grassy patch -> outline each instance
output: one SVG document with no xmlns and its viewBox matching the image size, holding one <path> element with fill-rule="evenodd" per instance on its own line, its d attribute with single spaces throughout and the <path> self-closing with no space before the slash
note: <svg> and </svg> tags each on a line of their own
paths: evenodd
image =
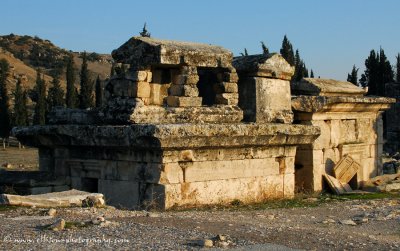
<svg viewBox="0 0 400 251">
<path fill-rule="evenodd" d="M 3 211 L 8 211 L 13 210 L 17 208 L 16 206 L 2 205 L 0 205 L 0 212 Z"/>
<path fill-rule="evenodd" d="M 246 204 L 239 200 L 234 200 L 228 204 L 207 205 L 201 206 L 197 205 L 185 206 L 179 206 L 168 209 L 171 211 L 189 211 L 193 210 L 197 211 L 218 210 L 236 211 L 239 210 L 261 210 L 268 209 L 291 208 L 307 208 L 320 206 L 320 205 L 339 201 L 356 200 L 366 200 L 383 199 L 387 198 L 394 199 L 400 198 L 400 193 L 367 193 L 365 194 L 352 194 L 342 195 L 322 194 L 318 196 L 313 195 L 301 194 L 296 195 L 296 197 L 292 199 L 281 199 L 267 200 L 262 202 L 256 203 Z"/>
</svg>

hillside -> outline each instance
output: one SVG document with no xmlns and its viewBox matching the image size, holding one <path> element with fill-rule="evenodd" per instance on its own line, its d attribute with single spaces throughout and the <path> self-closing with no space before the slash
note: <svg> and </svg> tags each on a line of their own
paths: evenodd
<svg viewBox="0 0 400 251">
<path fill-rule="evenodd" d="M 36 69 L 41 68 L 47 83 L 51 82 L 53 74 L 60 74 L 62 86 L 65 86 L 65 71 L 64 66 L 67 58 L 71 52 L 74 56 L 75 69 L 77 81 L 75 83 L 78 88 L 79 78 L 79 71 L 83 60 L 80 58 L 81 52 L 74 52 L 63 49 L 54 45 L 51 41 L 42 39 L 37 37 L 25 36 L 10 34 L 11 35 L 0 36 L 0 59 L 5 58 L 10 64 L 12 71 L 10 82 L 11 90 L 14 89 L 16 78 L 21 77 L 26 77 L 25 87 L 30 89 L 34 86 L 36 77 Z M 99 54 L 92 52 L 88 52 L 88 68 L 93 81 L 98 75 L 102 79 L 107 78 L 110 72 L 111 66 L 113 61 L 110 55 L 106 54 Z"/>
</svg>

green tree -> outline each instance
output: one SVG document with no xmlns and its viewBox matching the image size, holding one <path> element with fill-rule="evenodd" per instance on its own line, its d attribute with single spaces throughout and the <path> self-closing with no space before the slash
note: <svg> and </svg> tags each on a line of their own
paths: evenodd
<svg viewBox="0 0 400 251">
<path fill-rule="evenodd" d="M 396 82 L 399 83 L 400 83 L 400 53 L 398 53 L 398 55 L 396 57 Z"/>
<path fill-rule="evenodd" d="M 13 93 L 15 103 L 14 104 L 14 111 L 13 126 L 27 126 L 28 124 L 28 119 L 27 98 L 27 92 L 23 89 L 20 78 L 18 79 L 15 90 Z"/>
<path fill-rule="evenodd" d="M 145 22 L 142 30 L 142 32 L 138 33 L 141 35 L 139 36 L 146 37 L 151 37 L 151 34 L 147 31 L 146 27 L 146 23 Z"/>
<path fill-rule="evenodd" d="M 34 110 L 33 124 L 36 125 L 44 125 L 46 122 L 46 84 L 44 79 L 42 78 L 40 69 L 38 69 L 37 72 L 36 84 L 34 88 L 35 88 L 35 92 L 37 93 L 37 99 Z"/>
<path fill-rule="evenodd" d="M 314 78 L 314 73 L 312 69 L 311 68 L 310 74 L 310 78 Z"/>
<path fill-rule="evenodd" d="M 103 90 L 99 76 L 98 76 L 96 80 L 95 89 L 95 96 L 96 100 L 95 101 L 96 107 L 100 107 L 102 105 L 103 99 Z"/>
<path fill-rule="evenodd" d="M 61 86 L 60 83 L 59 76 L 54 76 L 54 77 L 51 83 L 53 85 L 49 88 L 47 97 L 48 111 L 49 111 L 54 107 L 59 106 L 63 106 L 65 105 L 64 98 L 64 91 Z"/>
<path fill-rule="evenodd" d="M 268 55 L 269 54 L 269 50 L 267 46 L 265 45 L 263 41 L 261 41 L 261 45 L 263 52 L 264 55 Z"/>
<path fill-rule="evenodd" d="M 280 53 L 291 66 L 295 66 L 295 57 L 293 47 L 291 43 L 288 39 L 286 35 L 285 35 L 283 40 L 282 42 L 282 46 L 280 50 Z"/>
<path fill-rule="evenodd" d="M 74 64 L 73 55 L 72 52 L 67 60 L 66 71 L 66 106 L 69 108 L 76 108 L 78 104 L 77 93 L 75 87 L 75 81 Z"/>
<path fill-rule="evenodd" d="M 7 78 L 9 74 L 9 64 L 7 60 L 1 58 L 0 63 L 0 135 L 3 139 L 3 148 L 5 148 L 5 140 L 9 137 L 11 128 L 10 113 L 9 100 L 7 86 Z"/>
<path fill-rule="evenodd" d="M 110 78 L 116 74 L 115 68 L 116 66 L 115 67 L 115 62 L 113 62 L 111 66 L 110 73 Z"/>
<path fill-rule="evenodd" d="M 244 53 L 240 53 L 242 57 L 243 56 L 248 56 L 248 52 L 246 48 L 244 48 Z"/>
<path fill-rule="evenodd" d="M 347 77 L 347 81 L 352 83 L 357 86 L 358 86 L 358 70 L 359 70 L 354 64 L 351 72 L 352 73 L 349 73 Z"/>
<path fill-rule="evenodd" d="M 368 86 L 368 95 L 378 95 L 383 96 L 385 92 L 385 87 L 384 89 L 385 84 L 394 81 L 394 73 L 390 63 L 387 59 L 383 49 L 381 47 L 379 52 L 375 52 L 375 50 L 371 50 L 369 57 L 365 61 L 365 70 L 360 79 L 360 84 L 364 87 Z"/>
<path fill-rule="evenodd" d="M 93 107 L 93 84 L 89 77 L 89 73 L 88 69 L 86 52 L 84 52 L 82 56 L 82 64 L 80 74 L 80 89 L 79 102 L 80 100 L 79 108 L 83 109 L 87 109 L 88 108 Z"/>
</svg>

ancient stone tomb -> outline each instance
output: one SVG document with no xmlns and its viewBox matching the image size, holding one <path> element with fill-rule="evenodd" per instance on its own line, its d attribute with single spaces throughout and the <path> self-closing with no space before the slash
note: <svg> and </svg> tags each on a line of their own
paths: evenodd
<svg viewBox="0 0 400 251">
<path fill-rule="evenodd" d="M 261 201 L 268 198 L 293 197 L 295 188 L 294 161 L 297 145 L 310 144 L 320 133 L 319 128 L 307 125 L 291 125 L 293 115 L 290 110 L 290 89 L 289 80 L 294 71 L 279 54 L 259 56 L 249 64 L 246 57 L 234 59 L 238 70 L 232 65 L 232 53 L 218 46 L 134 37 L 112 53 L 117 62 L 131 64 L 128 73 L 112 77 L 105 88 L 106 101 L 101 109 L 86 111 L 62 109 L 52 111 L 51 125 L 17 128 L 13 131 L 23 143 L 40 147 L 40 171 L 53 173 L 58 177 L 65 177 L 65 183 L 72 188 L 103 193 L 110 204 L 131 208 L 149 205 L 165 208 L 189 204 L 197 205 L 202 204 L 228 203 L 234 200 L 249 202 Z M 284 95 L 273 103 L 273 92 Z M 247 120 L 243 122 L 243 109 Z M 239 80 L 237 72 L 244 78 Z"/>
<path fill-rule="evenodd" d="M 291 88 L 299 95 L 291 99 L 290 80 L 294 70 L 279 54 L 256 55 L 233 58 L 232 53 L 222 47 L 202 44 L 161 40 L 142 37 L 133 37 L 111 54 L 117 62 L 131 65 L 128 72 L 112 77 L 105 86 L 105 102 L 101 108 L 89 110 L 56 109 L 50 114 L 50 125 L 14 129 L 14 134 L 25 144 L 40 147 L 40 170 L 64 181 L 63 186 L 87 191 L 103 193 L 108 204 L 131 208 L 150 206 L 169 208 L 176 206 L 227 203 L 237 200 L 247 203 L 276 198 L 289 198 L 294 196 L 296 187 L 318 190 L 322 187 L 322 173 L 326 171 L 345 153 L 350 153 L 365 166 L 357 177 L 357 183 L 376 173 L 380 143 L 376 126 L 379 112 L 388 107 L 389 100 L 364 97 L 350 88 L 325 88 L 329 84 L 310 79 Z M 329 95 L 339 91 L 341 95 Z"/>
</svg>

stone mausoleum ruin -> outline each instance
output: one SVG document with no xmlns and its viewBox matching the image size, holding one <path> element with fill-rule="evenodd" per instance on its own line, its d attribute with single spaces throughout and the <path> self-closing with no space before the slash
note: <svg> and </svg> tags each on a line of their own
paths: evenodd
<svg viewBox="0 0 400 251">
<path fill-rule="evenodd" d="M 297 187 L 319 191 L 323 188 L 322 174 L 331 172 L 332 167 L 344 154 L 351 154 L 363 165 L 352 186 L 361 186 L 363 181 L 379 173 L 379 154 L 382 147 L 379 115 L 394 100 L 374 97 L 364 97 L 364 91 L 348 83 L 316 79 L 306 79 L 291 86 L 290 82 L 294 69 L 279 54 L 255 55 L 234 58 L 231 52 L 221 47 L 204 44 L 171 41 L 142 37 L 133 37 L 111 54 L 117 62 L 130 65 L 129 72 L 112 77 L 105 86 L 105 102 L 100 109 L 86 110 L 56 109 L 50 115 L 50 125 L 15 128 L 14 133 L 24 144 L 39 147 L 40 172 L 53 178 L 36 191 L 47 192 L 70 188 L 103 193 L 109 204 L 132 208 L 147 206 L 170 208 L 176 206 L 227 203 L 237 200 L 247 203 L 276 198 L 292 198 Z M 297 96 L 291 97 L 291 88 Z"/>
</svg>

